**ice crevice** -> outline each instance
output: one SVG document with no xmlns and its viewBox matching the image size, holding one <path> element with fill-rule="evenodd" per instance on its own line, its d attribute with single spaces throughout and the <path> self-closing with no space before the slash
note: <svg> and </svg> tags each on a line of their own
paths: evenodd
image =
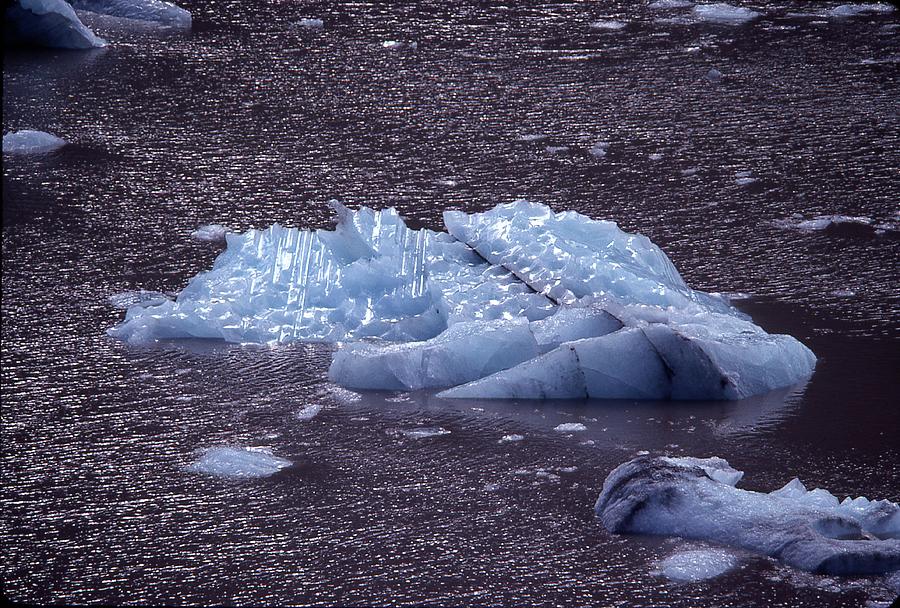
<svg viewBox="0 0 900 608">
<path fill-rule="evenodd" d="M 798 383 L 813 373 L 816 356 L 792 336 L 768 334 L 723 298 L 689 288 L 667 256 L 645 236 L 623 232 L 614 222 L 593 220 L 572 211 L 557 213 L 545 206 L 520 199 L 482 213 L 444 212 L 445 232 L 409 228 L 394 208 L 352 210 L 333 200 L 338 222 L 334 230 L 303 230 L 273 225 L 267 229 L 225 234 L 226 248 L 209 271 L 196 275 L 176 299 L 130 307 L 123 322 L 109 330 L 110 335 L 134 344 L 182 338 L 218 339 L 240 343 L 328 342 L 339 345 L 328 374 L 332 381 L 347 388 L 391 390 L 445 389 L 439 397 L 502 398 L 737 399 Z"/>
</svg>

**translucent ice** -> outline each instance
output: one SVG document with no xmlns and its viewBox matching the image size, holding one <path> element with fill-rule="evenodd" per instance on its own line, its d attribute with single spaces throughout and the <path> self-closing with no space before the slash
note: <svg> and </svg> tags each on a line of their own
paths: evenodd
<svg viewBox="0 0 900 608">
<path fill-rule="evenodd" d="M 648 4 L 648 8 L 655 10 L 677 9 L 684 8 L 689 8 L 693 6 L 693 2 L 686 0 L 657 0 Z"/>
<path fill-rule="evenodd" d="M 607 477 L 595 509 L 606 528 L 615 533 L 639 533 L 678 536 L 709 541 L 766 554 L 806 571 L 835 574 L 868 574 L 889 572 L 900 568 L 900 509 L 897 504 L 886 501 L 870 501 L 862 497 L 841 502 L 824 490 L 809 491 L 796 479 L 780 490 L 767 494 L 739 489 L 734 486 L 740 475 L 722 459 L 664 458 L 641 456 L 619 466 Z"/>
<path fill-rule="evenodd" d="M 185 28 L 191 27 L 192 19 L 190 12 L 172 3 L 161 0 L 72 0 L 71 5 L 76 9 L 112 16 L 142 21 L 148 21 L 170 26 Z"/>
<path fill-rule="evenodd" d="M 615 31 L 620 30 L 626 27 L 627 23 L 621 21 L 615 20 L 599 20 L 591 23 L 590 27 L 594 29 L 607 30 Z"/>
<path fill-rule="evenodd" d="M 276 457 L 266 451 L 256 448 L 215 447 L 206 450 L 200 458 L 186 468 L 187 471 L 226 477 L 241 477 L 246 478 L 267 477 L 293 464 L 291 461 Z"/>
<path fill-rule="evenodd" d="M 295 23 L 297 26 L 310 29 L 320 29 L 324 27 L 324 23 L 322 19 L 314 18 L 304 18 Z"/>
<path fill-rule="evenodd" d="M 696 19 L 719 24 L 738 25 L 751 21 L 761 16 L 761 14 L 746 8 L 733 6 L 725 3 L 716 3 L 712 4 L 703 4 L 694 6 L 693 10 L 693 14 Z"/>
<path fill-rule="evenodd" d="M 723 550 L 709 549 L 700 549 L 698 550 L 686 550 L 677 552 L 660 561 L 657 567 L 657 573 L 675 581 L 684 582 L 695 582 L 716 577 L 734 568 L 739 563 L 735 556 Z"/>
<path fill-rule="evenodd" d="M 216 224 L 211 224 L 209 225 L 204 225 L 199 227 L 191 233 L 191 238 L 198 241 L 211 242 L 225 242 L 225 236 L 228 231 L 226 227 Z"/>
<path fill-rule="evenodd" d="M 21 131 L 7 133 L 3 136 L 2 145 L 2 150 L 4 154 L 34 154 L 50 152 L 63 146 L 67 143 L 64 139 L 55 136 L 45 132 L 32 130 L 19 130 Z"/>
<path fill-rule="evenodd" d="M 323 408 L 322 404 L 311 404 L 306 406 L 301 409 L 295 414 L 295 418 L 302 421 L 307 421 L 311 420 L 320 413 Z"/>
<path fill-rule="evenodd" d="M 451 234 L 408 228 L 394 209 L 352 211 L 335 202 L 338 220 L 335 230 L 306 231 L 278 226 L 225 236 L 227 247 L 209 271 L 196 276 L 175 300 L 130 307 L 123 322 L 108 333 L 133 343 L 190 337 L 254 343 L 302 341 L 341 342 L 328 375 L 342 386 L 363 389 L 404 390 L 451 387 L 442 397 L 526 398 L 737 399 L 797 383 L 812 373 L 816 357 L 792 337 L 768 334 L 732 307 L 725 298 L 689 289 L 665 254 L 645 237 L 621 231 L 613 222 L 595 221 L 574 212 L 556 213 L 542 205 L 519 200 L 484 213 L 447 212 L 444 219 Z"/>
<path fill-rule="evenodd" d="M 4 37 L 6 43 L 68 49 L 88 49 L 105 46 L 105 42 L 94 34 L 90 29 L 81 22 L 71 5 L 63 0 L 14 0 L 4 4 Z"/>
</svg>

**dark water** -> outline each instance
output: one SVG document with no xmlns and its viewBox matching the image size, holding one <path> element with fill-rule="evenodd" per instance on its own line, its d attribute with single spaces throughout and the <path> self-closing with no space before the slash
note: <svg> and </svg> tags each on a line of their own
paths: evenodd
<svg viewBox="0 0 900 608">
<path fill-rule="evenodd" d="M 862 605 L 892 597 L 878 578 L 844 579 L 798 574 L 769 559 L 743 554 L 740 568 L 709 582 L 678 586 L 652 574 L 656 560 L 686 544 L 681 540 L 610 536 L 594 519 L 592 507 L 608 471 L 637 452 L 722 456 L 747 473 L 743 486 L 767 491 L 797 477 L 838 494 L 900 500 L 899 233 L 847 225 L 819 232 L 788 231 L 772 224 L 794 213 L 867 216 L 876 224 L 897 223 L 900 210 L 900 44 L 897 16 L 824 22 L 785 16 L 813 3 L 769 3 L 766 17 L 747 27 L 665 24 L 638 3 L 422 3 L 413 9 L 367 2 L 183 2 L 195 15 L 190 34 L 97 24 L 111 48 L 89 53 L 5 52 L 2 129 L 41 128 L 74 142 L 51 156 L 3 158 L 2 423 L 3 590 L 12 599 L 34 602 L 309 604 L 784 606 Z M 821 357 L 814 378 L 802 388 L 735 403 L 544 403 L 442 402 L 427 394 L 356 395 L 325 382 L 330 348 L 307 345 L 267 348 L 189 342 L 134 349 L 111 340 L 103 332 L 123 317 L 106 299 L 126 289 L 178 291 L 219 252 L 187 238 L 198 225 L 215 221 L 239 230 L 271 224 L 327 227 L 329 197 L 352 205 L 396 206 L 414 227 L 439 228 L 443 209 L 480 210 L 521 196 L 615 221 L 663 246 L 693 288 L 751 294 L 738 304 L 768 330 L 795 334 Z M 264 446 L 298 464 L 266 480 L 233 481 L 184 473 L 199 448 L 222 444 Z M 426 426 L 450 429 L 451 434 L 411 440 L 396 431 Z M 628 21 L 626 29 L 608 33 L 588 26 L 601 17 Z M 566 436 L 551 429 L 565 421 L 584 421 L 589 431 Z M 311 402 L 326 406 L 312 421 L 298 421 L 293 414 Z M 291 25 L 302 17 L 322 17 L 325 30 L 312 32 Z M 418 41 L 417 51 L 384 50 L 383 40 Z M 596 141 L 610 142 L 608 156 L 598 160 L 587 152 Z M 746 187 L 734 183 L 738 171 L 752 171 L 758 181 Z M 717 85 L 704 78 L 713 66 L 725 75 Z M 497 443 L 509 432 L 526 435 L 519 443 Z M 543 142 L 518 141 L 521 134 L 547 134 Z"/>
</svg>

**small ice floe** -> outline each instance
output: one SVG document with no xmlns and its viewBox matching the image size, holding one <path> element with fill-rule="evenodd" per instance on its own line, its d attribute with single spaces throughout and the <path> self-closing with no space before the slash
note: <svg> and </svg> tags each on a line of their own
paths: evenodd
<svg viewBox="0 0 900 608">
<path fill-rule="evenodd" d="M 503 443 L 518 442 L 524 440 L 524 436 L 519 434 L 509 434 L 502 437 L 497 443 Z"/>
<path fill-rule="evenodd" d="M 695 166 L 691 168 L 685 169 L 681 171 L 681 175 L 685 177 L 690 177 L 695 175 L 699 171 L 698 170 Z"/>
<path fill-rule="evenodd" d="M 891 572 L 900 568 L 900 506 L 887 500 L 871 501 L 864 497 L 840 500 L 822 488 L 809 491 L 797 478 L 770 494 L 735 488 L 742 475 L 721 458 L 677 458 L 640 456 L 617 467 L 606 479 L 594 509 L 607 529 L 615 533 L 639 533 L 672 536 L 708 541 L 769 555 L 799 569 L 822 574 L 863 575 Z"/>
<path fill-rule="evenodd" d="M 202 225 L 192 232 L 190 236 L 194 240 L 204 242 L 224 242 L 226 234 L 229 230 L 224 226 L 216 224 Z"/>
<path fill-rule="evenodd" d="M 452 432 L 441 427 L 417 427 L 419 428 L 407 429 L 397 429 L 390 433 L 395 434 L 412 439 L 422 439 L 446 435 Z"/>
<path fill-rule="evenodd" d="M 417 42 L 409 42 L 389 40 L 382 42 L 382 47 L 386 49 L 393 50 L 415 50 L 419 47 Z"/>
<path fill-rule="evenodd" d="M 551 154 L 561 154 L 569 151 L 569 146 L 545 146 L 545 151 Z"/>
<path fill-rule="evenodd" d="M 705 77 L 710 83 L 717 84 L 722 80 L 723 76 L 722 72 L 715 68 L 711 68 L 707 73 Z"/>
<path fill-rule="evenodd" d="M 696 20 L 712 23 L 726 25 L 740 25 L 759 18 L 762 14 L 746 8 L 733 6 L 725 3 L 694 5 L 693 16 Z"/>
<path fill-rule="evenodd" d="M 523 134 L 518 137 L 518 141 L 529 142 L 536 142 L 545 140 L 549 138 L 549 136 L 545 134 Z"/>
<path fill-rule="evenodd" d="M 726 551 L 718 549 L 696 549 L 694 550 L 683 550 L 672 554 L 659 562 L 654 573 L 678 582 L 695 582 L 716 577 L 734 568 L 738 562 L 737 557 Z"/>
<path fill-rule="evenodd" d="M 838 18 L 847 18 L 865 15 L 886 14 L 894 12 L 895 8 L 891 5 L 879 3 L 859 3 L 857 4 L 846 4 L 835 7 L 828 12 L 830 16 Z"/>
<path fill-rule="evenodd" d="M 59 148 L 67 144 L 66 140 L 55 136 L 46 132 L 33 130 L 22 130 L 15 132 L 11 132 L 4 135 L 2 141 L 2 152 L 5 154 L 37 154 L 50 152 Z"/>
<path fill-rule="evenodd" d="M 693 2 L 686 0 L 657 0 L 648 4 L 648 8 L 652 10 L 661 10 L 676 9 L 689 8 L 695 5 Z"/>
<path fill-rule="evenodd" d="M 491 492 L 491 493 L 499 491 L 501 488 L 500 484 L 494 483 L 487 483 L 483 486 L 483 490 L 486 492 Z"/>
<path fill-rule="evenodd" d="M 660 153 L 653 153 L 648 156 L 649 160 L 654 161 L 658 161 L 663 159 L 664 155 Z"/>
<path fill-rule="evenodd" d="M 591 23 L 590 26 L 593 29 L 612 31 L 617 31 L 623 29 L 627 26 L 626 22 L 615 20 L 598 20 Z"/>
<path fill-rule="evenodd" d="M 752 175 L 752 171 L 739 171 L 735 173 L 735 183 L 740 186 L 745 186 L 753 183 L 759 180 Z"/>
<path fill-rule="evenodd" d="M 186 471 L 224 477 L 249 478 L 255 478 L 271 476 L 280 470 L 293 465 L 291 461 L 276 457 L 263 448 L 249 448 L 216 447 L 207 449 L 197 461 L 186 467 Z"/>
<path fill-rule="evenodd" d="M 161 292 L 140 290 L 131 290 L 114 294 L 108 297 L 109 304 L 115 308 L 125 310 L 132 306 L 138 306 L 145 307 L 156 306 L 172 299 L 169 296 Z"/>
<path fill-rule="evenodd" d="M 602 158 L 607 155 L 610 144 L 609 142 L 601 141 L 596 143 L 587 151 L 596 158 Z"/>
<path fill-rule="evenodd" d="M 841 224 L 853 224 L 863 226 L 872 226 L 873 222 L 872 218 L 861 216 L 831 215 L 821 215 L 805 220 L 801 214 L 794 214 L 788 218 L 776 220 L 772 223 L 777 227 L 787 229 L 794 229 L 808 232 L 825 230 L 833 226 Z"/>
<path fill-rule="evenodd" d="M 307 421 L 311 420 L 321 412 L 324 407 L 320 404 L 311 404 L 306 406 L 301 409 L 295 414 L 295 418 L 302 421 Z"/>
<path fill-rule="evenodd" d="M 298 27 L 309 29 L 321 29 L 324 27 L 324 23 L 322 19 L 316 18 L 304 18 L 294 23 Z"/>
<path fill-rule="evenodd" d="M 441 179 L 434 182 L 437 185 L 446 187 L 451 188 L 458 186 L 458 181 L 453 179 Z"/>
<path fill-rule="evenodd" d="M 573 432 L 579 432 L 586 431 L 587 427 L 582 423 L 562 423 L 552 429 L 557 432 L 562 432 L 566 433 Z"/>
</svg>

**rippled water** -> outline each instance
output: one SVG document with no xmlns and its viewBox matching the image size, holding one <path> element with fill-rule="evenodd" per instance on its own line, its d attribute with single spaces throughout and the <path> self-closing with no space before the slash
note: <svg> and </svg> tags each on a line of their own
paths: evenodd
<svg viewBox="0 0 900 608">
<path fill-rule="evenodd" d="M 51 156 L 3 158 L 2 431 L 3 579 L 10 598 L 35 602 L 598 605 L 773 606 L 844 605 L 889 597 L 878 579 L 843 579 L 797 574 L 771 560 L 742 554 L 740 568 L 708 583 L 673 584 L 652 574 L 656 561 L 681 546 L 682 540 L 610 536 L 591 511 L 607 472 L 639 451 L 722 456 L 747 473 L 744 486 L 768 491 L 794 477 L 839 493 L 900 500 L 898 371 L 900 145 L 898 17 L 839 20 L 787 17 L 808 3 L 768 3 L 766 18 L 744 27 L 659 23 L 668 16 L 631 3 L 427 3 L 411 8 L 365 3 L 234 2 L 187 2 L 196 23 L 191 33 L 95 24 L 112 46 L 90 53 L 5 52 L 2 130 L 36 127 L 74 142 Z M 238 230 L 269 225 L 328 226 L 328 198 L 377 207 L 395 205 L 414 227 L 439 228 L 443 209 L 481 210 L 520 196 L 615 221 L 663 246 L 693 288 L 750 294 L 738 304 L 767 329 L 796 335 L 821 357 L 807 386 L 737 403 L 528 402 L 443 402 L 426 393 L 357 395 L 325 382 L 330 347 L 303 345 L 267 348 L 188 342 L 135 349 L 111 340 L 103 332 L 123 317 L 106 298 L 127 289 L 178 291 L 219 252 L 188 237 L 199 224 L 217 222 Z M 231 481 L 185 473 L 197 449 L 221 444 L 263 446 L 298 464 L 263 481 Z M 815 233 L 782 228 L 773 223 L 795 214 L 866 216 L 873 226 L 846 224 Z M 552 431 L 557 424 L 584 421 L 589 430 L 569 435 Z M 296 412 L 314 402 L 325 407 L 312 421 L 297 420 Z M 385 50 L 384 40 L 418 41 L 416 51 Z M 628 22 L 617 32 L 588 27 L 599 18 Z M 451 433 L 425 438 L 401 432 L 440 426 Z M 321 32 L 292 25 L 302 17 L 324 18 Z M 598 141 L 610 142 L 607 156 L 597 159 L 588 150 Z M 743 187 L 735 179 L 748 170 L 759 180 Z M 497 443 L 510 432 L 526 436 L 521 442 Z M 724 74 L 717 84 L 705 78 L 712 67 Z"/>
</svg>

